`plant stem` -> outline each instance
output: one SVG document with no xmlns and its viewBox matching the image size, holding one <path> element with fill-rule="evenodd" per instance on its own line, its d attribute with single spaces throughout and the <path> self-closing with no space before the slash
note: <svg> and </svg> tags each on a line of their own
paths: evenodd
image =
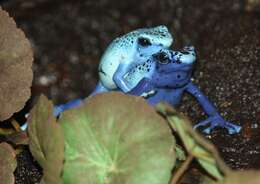
<svg viewBox="0 0 260 184">
<path fill-rule="evenodd" d="M 172 178 L 171 182 L 169 183 L 172 184 L 177 184 L 177 183 L 186 170 L 193 159 L 195 157 L 191 154 L 189 154 L 187 158 L 184 162 L 176 172 Z"/>
</svg>

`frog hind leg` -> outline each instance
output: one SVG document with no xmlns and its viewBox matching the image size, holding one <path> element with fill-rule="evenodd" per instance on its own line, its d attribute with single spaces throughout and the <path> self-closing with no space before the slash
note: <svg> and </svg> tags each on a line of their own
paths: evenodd
<svg viewBox="0 0 260 184">
<path fill-rule="evenodd" d="M 217 117 L 218 118 L 213 117 L 209 117 L 209 118 L 196 124 L 193 128 L 196 129 L 199 127 L 205 126 L 209 125 L 210 126 L 203 130 L 204 133 L 209 134 L 210 134 L 213 129 L 217 127 L 227 128 L 229 134 L 235 134 L 240 132 L 241 128 L 242 127 L 235 124 L 224 120 L 224 119 Z"/>
<path fill-rule="evenodd" d="M 55 105 L 53 111 L 53 116 L 55 117 L 59 117 L 61 113 L 67 110 L 77 107 L 81 105 L 83 101 L 83 99 L 79 98 L 77 99 L 75 99 L 68 102 L 64 104 Z M 25 131 L 28 127 L 28 123 L 26 122 L 25 124 L 20 127 L 22 131 Z M 25 115 L 27 116 L 30 114 Z"/>
<path fill-rule="evenodd" d="M 106 92 L 113 91 L 107 88 L 99 81 L 94 90 L 89 96 L 89 97 L 94 96 L 97 94 Z"/>
<path fill-rule="evenodd" d="M 64 104 L 57 105 L 54 107 L 54 111 L 53 113 L 55 117 L 58 117 L 62 112 L 67 110 L 70 109 L 77 107 L 81 105 L 83 101 L 83 99 L 79 98 L 77 99 L 75 99 L 68 102 Z M 99 82 L 94 90 L 88 97 L 95 96 L 95 95 L 100 93 L 112 91 L 103 86 L 101 82 Z"/>
<path fill-rule="evenodd" d="M 190 94 L 194 96 L 202 107 L 205 112 L 209 117 L 205 120 L 195 125 L 194 128 L 196 128 L 208 125 L 209 127 L 205 129 L 204 130 L 203 132 L 208 134 L 216 127 L 221 127 L 227 129 L 229 134 L 232 134 L 239 133 L 241 129 L 241 126 L 235 124 L 224 120 L 218 112 L 216 108 L 200 90 L 198 87 L 191 82 L 190 83 L 186 85 L 186 89 Z"/>
</svg>

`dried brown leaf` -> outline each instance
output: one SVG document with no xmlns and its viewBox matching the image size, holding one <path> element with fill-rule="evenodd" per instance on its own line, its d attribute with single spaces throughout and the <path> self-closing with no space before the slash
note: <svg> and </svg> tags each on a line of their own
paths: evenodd
<svg viewBox="0 0 260 184">
<path fill-rule="evenodd" d="M 30 113 L 28 121 L 28 126 L 29 144 L 30 150 L 35 159 L 37 160 L 43 169 L 43 178 L 41 183 L 54 184 L 62 184 L 61 175 L 62 170 L 63 166 L 64 156 L 64 141 L 63 132 L 60 126 L 57 124 L 56 119 L 53 115 L 53 104 L 44 96 L 40 96 L 38 103 L 34 107 Z"/>
<path fill-rule="evenodd" d="M 30 96 L 30 88 L 32 81 L 33 74 L 32 71 L 33 54 L 31 46 L 29 42 L 26 38 L 22 30 L 18 29 L 14 20 L 9 16 L 7 12 L 0 8 L 0 103 L 1 107 L 0 114 L 0 121 L 8 118 L 15 112 L 21 110 Z"/>
<path fill-rule="evenodd" d="M 15 182 L 13 173 L 17 165 L 15 157 L 16 157 L 15 151 L 13 149 L 10 145 L 4 142 L 0 144 L 0 183 L 9 184 L 14 184 L 14 182 Z"/>
<path fill-rule="evenodd" d="M 9 142 L 10 142 L 15 145 L 28 145 L 29 138 L 28 137 L 27 133 L 23 131 L 19 132 L 16 132 L 12 134 L 6 135 L 5 138 L 6 136 L 6 141 Z"/>
</svg>

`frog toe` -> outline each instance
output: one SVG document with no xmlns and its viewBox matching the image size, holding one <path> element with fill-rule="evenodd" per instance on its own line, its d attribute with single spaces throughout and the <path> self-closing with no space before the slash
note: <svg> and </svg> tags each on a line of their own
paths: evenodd
<svg viewBox="0 0 260 184">
<path fill-rule="evenodd" d="M 198 123 L 192 127 L 195 129 L 197 129 L 199 127 L 208 125 L 211 121 L 211 119 L 209 118 L 205 120 L 200 122 L 201 123 Z"/>
<path fill-rule="evenodd" d="M 217 126 L 213 124 L 211 124 L 210 127 L 207 128 L 203 130 L 203 133 L 210 134 L 212 130 Z"/>
<path fill-rule="evenodd" d="M 217 127 L 219 127 L 227 129 L 229 134 L 235 134 L 240 132 L 241 128 L 241 126 L 239 126 L 233 123 L 225 121 L 224 119 L 219 116 L 213 116 L 199 123 L 192 127 L 195 129 L 202 126 L 209 126 L 203 130 L 203 133 L 210 134 L 213 129 Z"/>
<path fill-rule="evenodd" d="M 223 126 L 223 128 L 226 128 L 227 129 L 229 134 L 235 134 L 240 132 L 241 128 L 241 126 L 236 125 L 230 122 L 225 122 Z"/>
</svg>

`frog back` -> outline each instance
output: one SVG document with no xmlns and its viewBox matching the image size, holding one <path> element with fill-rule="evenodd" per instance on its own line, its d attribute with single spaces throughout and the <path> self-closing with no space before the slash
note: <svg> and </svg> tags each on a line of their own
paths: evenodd
<svg viewBox="0 0 260 184">
<path fill-rule="evenodd" d="M 112 90 L 118 88 L 113 80 L 113 76 L 115 73 L 120 64 L 125 64 L 127 65 L 133 62 L 133 56 L 135 53 L 136 49 L 135 42 L 135 38 L 133 34 L 127 34 L 112 41 L 112 42 L 108 47 L 102 56 L 98 71 L 99 71 L 99 75 L 101 83 L 107 88 Z"/>
</svg>

